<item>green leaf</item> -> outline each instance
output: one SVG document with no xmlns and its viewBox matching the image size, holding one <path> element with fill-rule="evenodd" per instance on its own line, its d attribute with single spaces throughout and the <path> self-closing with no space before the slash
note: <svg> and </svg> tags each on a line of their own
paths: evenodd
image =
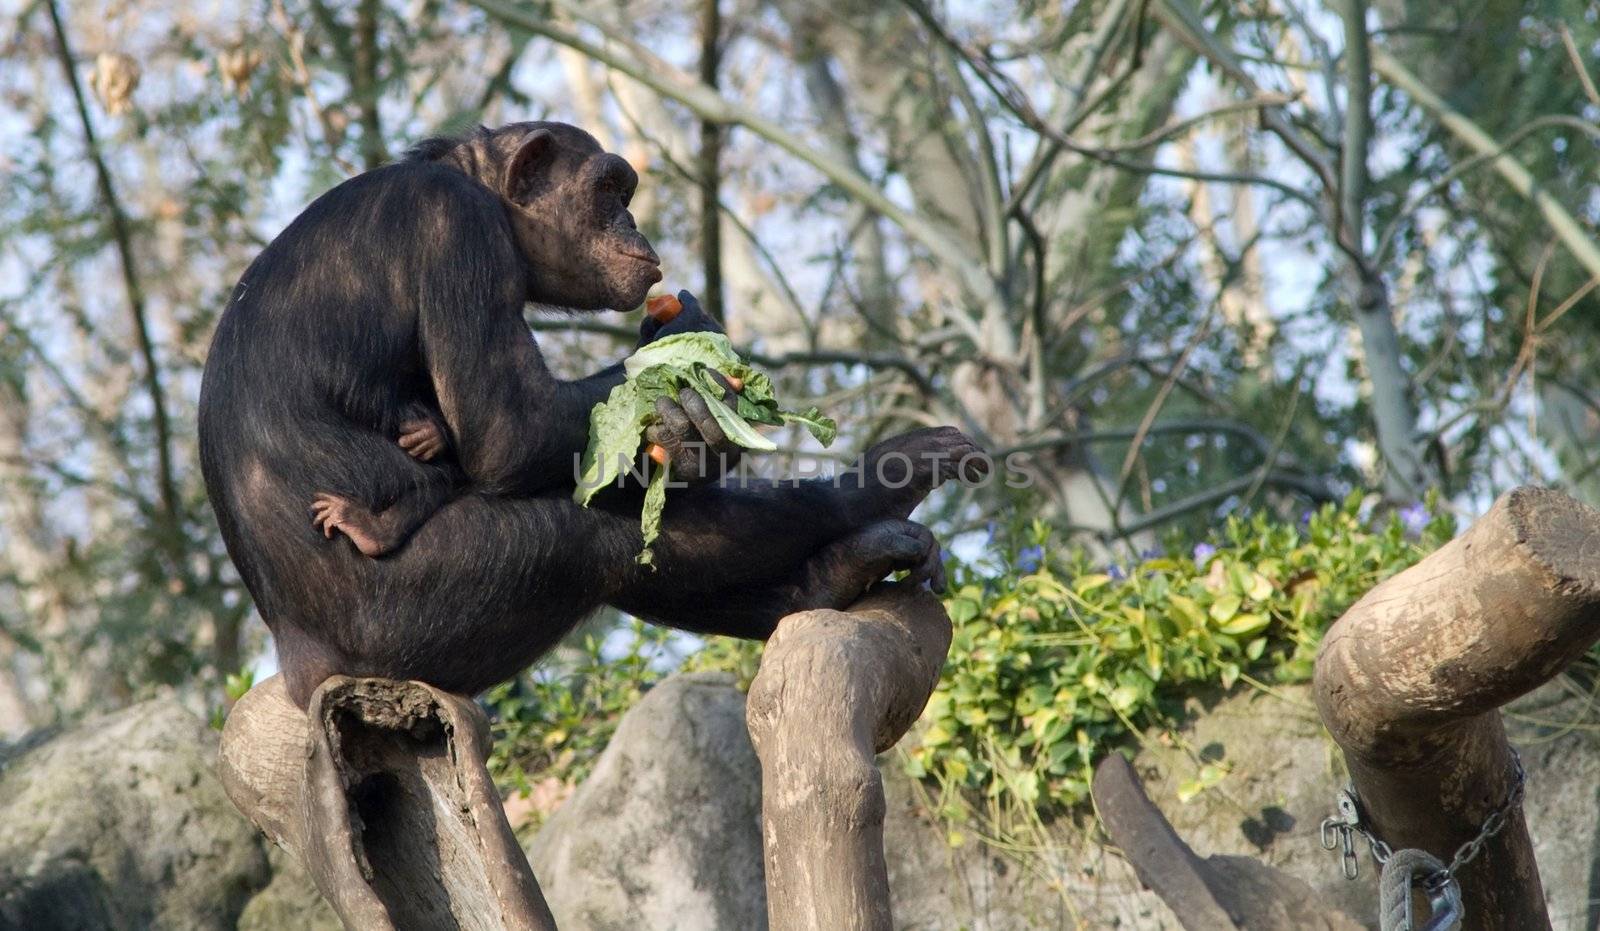
<svg viewBox="0 0 1600 931">
<path fill-rule="evenodd" d="M 1218 597 L 1209 610 L 1210 617 L 1220 623 L 1228 622 L 1239 611 L 1242 605 L 1242 599 L 1236 594 L 1227 594 Z"/>
<path fill-rule="evenodd" d="M 775 444 L 756 431 L 749 423 L 730 408 L 714 393 L 696 381 L 692 386 L 702 397 L 728 440 L 748 449 L 763 451 L 771 451 L 777 448 Z"/>
<path fill-rule="evenodd" d="M 789 411 L 779 411 L 780 415 L 785 423 L 799 423 L 805 426 L 824 447 L 830 446 L 837 436 L 837 425 L 835 421 L 822 415 L 819 409 L 813 406 L 801 412 Z"/>
<path fill-rule="evenodd" d="M 739 358 L 726 335 L 712 332 L 689 332 L 660 338 L 639 349 L 624 361 L 624 371 L 628 378 L 634 378 L 647 369 L 660 364 L 687 370 L 698 364 L 730 376 L 742 379 L 751 368 Z"/>
<path fill-rule="evenodd" d="M 640 565 L 653 565 L 653 554 L 652 545 L 660 533 L 661 517 L 665 503 L 665 490 L 669 470 L 663 466 L 653 470 L 646 492 L 641 513 L 642 550 L 636 559 Z"/>
<path fill-rule="evenodd" d="M 583 459 L 580 477 L 574 496 L 578 503 L 585 506 L 598 490 L 614 482 L 635 460 L 648 418 L 654 416 L 653 397 L 647 406 L 638 382 L 626 381 L 612 390 L 607 400 L 595 406 L 590 415 L 590 440 Z"/>
<path fill-rule="evenodd" d="M 1264 614 L 1250 613 L 1241 613 L 1233 617 L 1225 623 L 1219 625 L 1219 631 L 1230 636 L 1241 637 L 1251 636 L 1260 632 L 1266 628 L 1270 622 L 1270 617 Z"/>
</svg>

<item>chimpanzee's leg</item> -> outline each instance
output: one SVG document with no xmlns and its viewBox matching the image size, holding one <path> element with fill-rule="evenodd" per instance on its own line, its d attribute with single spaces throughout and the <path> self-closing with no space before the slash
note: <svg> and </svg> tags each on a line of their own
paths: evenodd
<svg viewBox="0 0 1600 931">
<path fill-rule="evenodd" d="M 856 601 L 874 583 L 897 570 L 909 570 L 911 582 L 929 582 L 937 592 L 943 590 L 945 582 L 941 549 L 928 528 L 911 521 L 891 518 L 873 523 L 824 546 L 791 573 L 765 584 L 746 583 L 708 592 L 689 592 L 651 584 L 648 579 L 631 586 L 612 602 L 616 607 L 650 621 L 688 631 L 765 640 L 782 617 L 800 611 L 819 608 L 841 609 Z"/>
</svg>

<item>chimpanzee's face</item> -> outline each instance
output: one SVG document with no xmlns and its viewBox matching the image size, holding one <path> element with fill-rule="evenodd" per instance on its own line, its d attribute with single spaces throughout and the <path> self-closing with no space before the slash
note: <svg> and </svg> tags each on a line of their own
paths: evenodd
<svg viewBox="0 0 1600 931">
<path fill-rule="evenodd" d="M 637 228 L 627 206 L 638 182 L 637 174 L 622 157 L 605 152 L 589 134 L 562 124 L 542 123 L 522 137 L 508 169 L 505 195 L 518 244 L 530 264 L 529 299 L 570 308 L 632 310 L 642 302 L 652 284 L 661 280 L 660 261 L 648 240 Z"/>
</svg>

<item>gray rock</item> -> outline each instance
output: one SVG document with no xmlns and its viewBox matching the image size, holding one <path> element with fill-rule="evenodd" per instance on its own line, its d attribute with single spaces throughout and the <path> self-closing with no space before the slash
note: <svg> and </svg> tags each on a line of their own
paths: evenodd
<svg viewBox="0 0 1600 931">
<path fill-rule="evenodd" d="M 1596 727 L 1595 699 L 1589 687 L 1579 690 L 1557 681 L 1511 705 L 1505 718 L 1509 740 L 1519 751 L 1528 776 L 1524 809 L 1553 927 L 1557 931 L 1588 931 L 1600 926 L 1600 731 Z"/>
<path fill-rule="evenodd" d="M 150 701 L 86 723 L 43 741 L 28 741 L 21 752 L 7 754 L 0 772 L 0 930 L 192 931 L 232 929 L 248 898 L 269 880 L 267 857 L 255 830 L 234 810 L 213 773 L 218 735 L 191 713 L 171 701 Z"/>
<path fill-rule="evenodd" d="M 269 856 L 272 873 L 271 882 L 248 902 L 238 920 L 237 931 L 342 931 L 343 926 L 333 909 L 321 895 L 310 876 L 296 860 L 282 849 L 270 845 Z"/>
<path fill-rule="evenodd" d="M 663 931 L 755 931 L 766 926 L 760 826 L 760 771 L 744 722 L 744 698 L 726 674 L 702 673 L 674 676 L 652 689 L 623 719 L 589 779 L 552 815 L 528 848 L 533 869 L 561 928 L 577 931 L 648 928 Z"/>
</svg>

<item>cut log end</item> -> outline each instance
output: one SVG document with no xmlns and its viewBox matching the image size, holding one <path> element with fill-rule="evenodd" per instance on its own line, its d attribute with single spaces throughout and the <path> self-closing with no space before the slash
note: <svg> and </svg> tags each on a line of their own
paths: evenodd
<svg viewBox="0 0 1600 931">
<path fill-rule="evenodd" d="M 1532 560 L 1553 575 L 1551 589 L 1560 595 L 1600 601 L 1600 512 L 1554 489 L 1535 487 L 1521 487 L 1505 495 L 1504 504 L 1517 544 L 1526 550 Z"/>
</svg>

